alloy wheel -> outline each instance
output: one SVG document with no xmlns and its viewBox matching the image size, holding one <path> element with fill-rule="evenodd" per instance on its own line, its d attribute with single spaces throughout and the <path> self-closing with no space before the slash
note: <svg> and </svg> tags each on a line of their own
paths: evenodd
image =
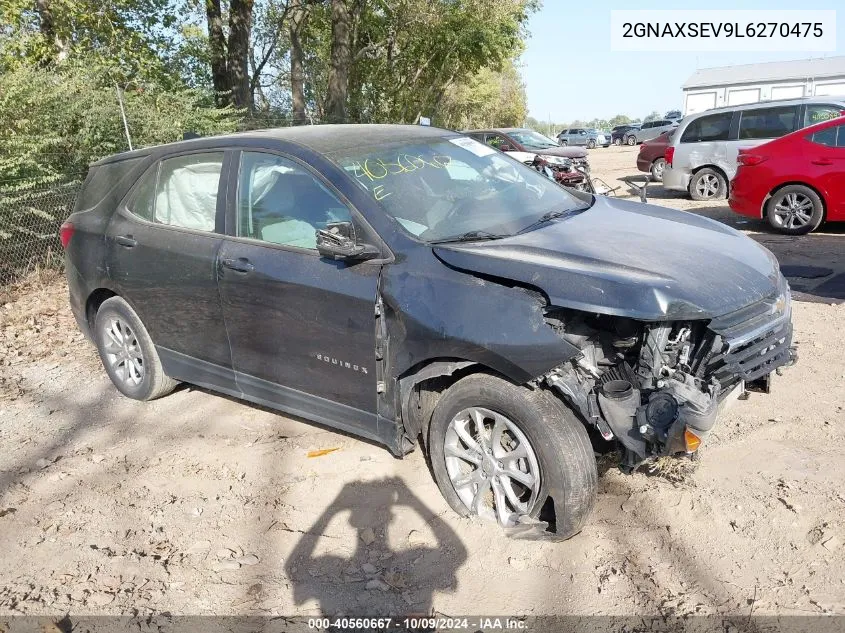
<svg viewBox="0 0 845 633">
<path fill-rule="evenodd" d="M 143 381 L 145 372 L 143 354 L 137 337 L 129 325 L 117 316 L 108 320 L 103 330 L 103 350 L 108 364 L 117 379 L 129 386 L 135 387 Z"/>
<path fill-rule="evenodd" d="M 457 495 L 471 512 L 483 518 L 495 520 L 505 528 L 516 524 L 521 516 L 531 511 L 538 498 L 541 482 L 541 475 L 537 456 L 528 439 L 515 423 L 502 414 L 481 407 L 470 407 L 459 412 L 450 422 L 445 437 L 445 463 L 447 472 Z"/>
<path fill-rule="evenodd" d="M 710 198 L 715 196 L 718 192 L 720 188 L 720 183 L 719 178 L 714 174 L 708 173 L 700 177 L 696 183 L 696 192 L 703 198 Z"/>
<path fill-rule="evenodd" d="M 803 194 L 795 192 L 791 192 L 784 195 L 774 206 L 774 222 L 778 225 L 790 229 L 795 229 L 803 227 L 810 223 L 814 210 L 813 201 L 808 197 Z"/>
</svg>

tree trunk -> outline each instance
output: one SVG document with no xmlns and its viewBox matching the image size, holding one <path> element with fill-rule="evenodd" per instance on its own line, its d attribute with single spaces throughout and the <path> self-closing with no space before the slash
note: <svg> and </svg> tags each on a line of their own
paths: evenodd
<svg viewBox="0 0 845 633">
<path fill-rule="evenodd" d="M 304 56 L 301 39 L 302 31 L 308 16 L 304 2 L 297 2 L 295 6 L 291 7 L 291 16 L 289 24 L 290 50 L 290 81 L 292 97 L 292 103 L 293 125 L 303 125 L 306 121 L 304 87 L 304 72 L 303 68 Z"/>
<path fill-rule="evenodd" d="M 226 56 L 226 44 L 224 35 L 220 0 L 205 0 L 206 9 L 212 79 L 215 96 L 215 101 L 218 106 L 224 106 L 231 102 L 231 87 L 228 77 L 228 72 Z"/>
<path fill-rule="evenodd" d="M 36 8 L 39 18 L 39 29 L 46 42 L 52 47 L 53 53 L 43 62 L 49 62 L 54 60 L 61 61 L 67 58 L 68 52 L 68 46 L 66 41 L 58 37 L 55 30 L 55 26 L 51 3 L 51 0 L 36 0 Z"/>
<path fill-rule="evenodd" d="M 351 34 L 354 17 L 354 5 L 356 0 L 331 0 L 331 30 L 332 34 L 331 57 L 326 105 L 326 115 L 329 122 L 336 123 L 345 122 L 349 75 L 351 63 Z"/>
<path fill-rule="evenodd" d="M 234 106 L 240 108 L 247 108 L 251 106 L 250 99 L 250 81 L 248 63 L 253 0 L 231 0 L 229 16 L 228 57 L 228 71 L 232 97 L 231 101 Z"/>
</svg>

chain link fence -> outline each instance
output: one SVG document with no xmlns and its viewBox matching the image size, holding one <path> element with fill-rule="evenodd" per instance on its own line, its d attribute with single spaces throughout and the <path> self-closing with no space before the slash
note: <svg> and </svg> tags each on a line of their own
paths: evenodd
<svg viewBox="0 0 845 633">
<path fill-rule="evenodd" d="M 61 267 L 63 263 L 62 247 L 59 238 L 59 228 L 71 212 L 83 179 L 83 174 L 69 174 L 47 179 L 34 179 L 0 180 L 0 286 L 8 286 L 38 267 Z"/>
</svg>

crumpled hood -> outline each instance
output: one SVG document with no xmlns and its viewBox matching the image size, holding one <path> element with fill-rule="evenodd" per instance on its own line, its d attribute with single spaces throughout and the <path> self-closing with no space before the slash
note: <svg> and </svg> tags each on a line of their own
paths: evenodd
<svg viewBox="0 0 845 633">
<path fill-rule="evenodd" d="M 661 207 L 597 196 L 592 208 L 571 217 L 553 221 L 525 234 L 492 241 L 438 245 L 434 247 L 435 255 L 448 265 L 459 270 L 510 280 L 540 289 L 548 296 L 552 305 L 646 320 L 676 320 L 710 318 L 726 314 L 769 296 L 777 289 L 780 275 L 777 261 L 769 251 L 741 233 L 718 222 L 694 214 Z"/>
<path fill-rule="evenodd" d="M 556 156 L 571 158 L 585 158 L 587 154 L 586 150 L 582 149 L 560 146 L 562 147 L 553 147 L 545 149 L 534 149 L 528 150 L 536 154 Z"/>
</svg>

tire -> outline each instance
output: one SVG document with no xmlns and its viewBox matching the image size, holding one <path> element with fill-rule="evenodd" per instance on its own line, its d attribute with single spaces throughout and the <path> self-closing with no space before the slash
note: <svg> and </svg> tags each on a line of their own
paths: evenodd
<svg viewBox="0 0 845 633">
<path fill-rule="evenodd" d="M 622 138 L 620 137 L 616 137 L 618 138 L 614 139 L 613 144 L 617 146 L 621 146 L 623 143 Z"/>
<path fill-rule="evenodd" d="M 103 302 L 96 315 L 94 326 L 94 338 L 103 365 L 116 388 L 124 395 L 133 399 L 145 401 L 156 399 L 172 392 L 178 382 L 165 375 L 158 355 L 148 332 L 135 312 L 125 300 L 119 297 L 113 297 Z"/>
<path fill-rule="evenodd" d="M 596 141 L 592 139 L 589 139 L 587 143 L 587 148 L 590 149 L 594 149 L 596 146 Z"/>
<path fill-rule="evenodd" d="M 803 235 L 815 230 L 822 222 L 824 215 L 824 205 L 818 194 L 811 188 L 801 185 L 788 185 L 776 191 L 769 200 L 766 206 L 768 223 L 777 231 L 791 235 Z"/>
<path fill-rule="evenodd" d="M 631 135 L 629 135 L 626 140 L 628 146 L 633 146 L 637 144 L 637 140 L 635 136 Z"/>
<path fill-rule="evenodd" d="M 569 143 L 565 140 L 561 140 L 560 142 L 560 146 L 567 146 L 568 144 Z"/>
<path fill-rule="evenodd" d="M 663 176 L 663 172 L 665 168 L 666 163 L 665 158 L 657 158 L 652 162 L 650 170 L 652 180 L 659 182 L 662 182 Z"/>
<path fill-rule="evenodd" d="M 569 538 L 582 528 L 594 504 L 597 486 L 597 468 L 592 446 L 586 430 L 576 416 L 554 395 L 544 390 L 521 387 L 500 378 L 485 374 L 475 374 L 459 380 L 443 394 L 433 412 L 428 439 L 429 454 L 436 483 L 450 506 L 462 516 L 478 515 L 498 521 L 502 527 L 511 527 L 524 515 L 537 519 L 550 496 L 554 501 L 554 531 L 557 538 Z M 487 442 L 494 436 L 491 427 L 501 426 L 504 430 L 500 435 L 497 459 L 488 453 L 477 463 L 456 456 L 455 450 L 474 459 L 484 451 L 484 443 L 475 442 L 476 450 L 471 442 L 479 438 L 477 418 L 488 431 Z M 517 459 L 508 470 L 508 452 L 503 452 L 503 442 L 509 438 L 516 451 L 526 442 L 526 457 Z M 509 500 L 500 505 L 494 500 L 506 498 L 506 485 L 523 507 L 519 508 Z M 520 470 L 522 482 L 499 473 L 513 472 Z M 453 478 L 469 482 L 461 486 L 453 484 Z M 527 479 L 525 472 L 536 476 Z M 487 492 L 478 495 L 480 488 Z"/>
<path fill-rule="evenodd" d="M 717 170 L 710 168 L 703 168 L 694 174 L 690 181 L 688 189 L 692 200 L 707 201 L 722 199 L 727 196 L 727 183 L 723 174 Z"/>
</svg>

